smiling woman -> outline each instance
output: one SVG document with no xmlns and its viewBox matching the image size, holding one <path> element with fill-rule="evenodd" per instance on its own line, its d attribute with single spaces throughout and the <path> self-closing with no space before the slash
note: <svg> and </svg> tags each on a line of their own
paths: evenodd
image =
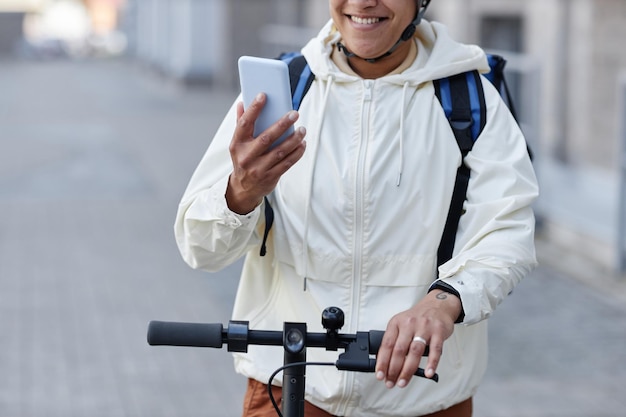
<svg viewBox="0 0 626 417">
<path fill-rule="evenodd" d="M 268 99 L 262 94 L 244 110 L 242 103 L 234 103 L 192 177 L 178 207 L 175 229 L 178 247 L 189 266 L 217 271 L 246 256 L 232 317 L 260 328 L 281 328 L 285 319 L 319 326 L 321 311 L 330 305 L 340 307 L 350 319 L 343 330 L 386 329 L 376 360 L 376 375 L 346 375 L 327 369 L 307 368 L 306 400 L 327 415 L 368 417 L 471 416 L 472 400 L 487 366 L 487 318 L 535 264 L 533 202 L 537 195 L 537 184 L 522 133 L 495 89 L 479 75 L 490 67 L 482 49 L 453 40 L 444 25 L 421 18 L 430 0 L 329 0 L 331 20 L 299 51 L 313 76 L 297 112 L 289 112 L 257 136 L 253 127 Z M 468 73 L 476 89 L 472 98 L 483 103 L 488 119 L 472 150 L 460 149 L 440 100 L 461 102 L 453 91 L 434 88 L 450 78 L 467 90 Z M 280 365 L 281 356 L 265 346 L 235 356 L 236 371 L 251 379 L 248 401 L 247 417 L 272 415 L 262 411 L 270 399 L 254 395 Z M 439 263 L 438 250 L 446 224 L 460 162 L 470 177 L 451 256 Z M 439 383 L 412 378 L 421 365 L 427 378 L 440 374 Z M 324 362 L 328 353 L 307 350 L 307 360 Z M 294 126 L 293 133 L 274 148 L 272 143 Z M 272 219 L 271 231 L 264 240 L 263 232 Z M 428 359 L 421 359 L 428 345 Z"/>
</svg>

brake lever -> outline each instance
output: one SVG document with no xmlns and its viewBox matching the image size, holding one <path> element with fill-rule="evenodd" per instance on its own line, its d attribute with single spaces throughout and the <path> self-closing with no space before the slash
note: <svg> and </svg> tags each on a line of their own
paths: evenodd
<svg viewBox="0 0 626 417">
<path fill-rule="evenodd" d="M 376 359 L 371 358 L 369 354 L 375 354 L 378 352 L 372 352 L 370 347 L 369 334 L 366 332 L 357 332 L 355 340 L 349 343 L 345 347 L 345 352 L 340 354 L 335 364 L 336 368 L 340 370 L 351 371 L 366 372 L 371 373 L 375 372 L 376 363 Z M 430 379 L 425 374 L 425 370 L 419 367 L 413 375 L 431 380 L 438 383 L 439 377 L 436 373 Z M 423 356 L 428 356 L 428 348 L 427 346 Z"/>
</svg>

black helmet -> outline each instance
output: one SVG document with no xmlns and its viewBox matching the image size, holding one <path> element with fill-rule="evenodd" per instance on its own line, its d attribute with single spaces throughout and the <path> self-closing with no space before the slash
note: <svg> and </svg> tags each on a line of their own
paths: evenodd
<svg viewBox="0 0 626 417">
<path fill-rule="evenodd" d="M 417 0 L 418 6 L 415 19 L 408 26 L 403 33 L 401 37 L 402 41 L 405 41 L 411 38 L 415 32 L 417 25 L 419 25 L 422 19 L 431 0 Z"/>
</svg>

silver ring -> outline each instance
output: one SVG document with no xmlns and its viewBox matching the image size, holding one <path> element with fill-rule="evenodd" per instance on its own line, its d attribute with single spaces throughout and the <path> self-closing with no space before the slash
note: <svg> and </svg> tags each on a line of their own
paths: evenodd
<svg viewBox="0 0 626 417">
<path fill-rule="evenodd" d="M 419 336 L 415 336 L 413 339 L 413 342 L 417 342 L 421 343 L 425 345 L 427 345 L 427 341 L 423 338 Z"/>
</svg>

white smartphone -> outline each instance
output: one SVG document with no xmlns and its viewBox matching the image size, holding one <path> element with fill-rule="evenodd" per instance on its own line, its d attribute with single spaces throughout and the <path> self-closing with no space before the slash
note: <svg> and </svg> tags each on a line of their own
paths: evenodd
<svg viewBox="0 0 626 417">
<path fill-rule="evenodd" d="M 247 56 L 241 56 L 238 61 L 240 83 L 244 106 L 246 110 L 257 95 L 262 92 L 266 94 L 266 103 L 255 123 L 254 136 L 258 136 L 287 113 L 293 109 L 292 102 L 288 68 L 286 63 L 280 60 Z M 294 132 L 292 125 L 283 135 L 272 144 L 272 149 Z"/>
</svg>

